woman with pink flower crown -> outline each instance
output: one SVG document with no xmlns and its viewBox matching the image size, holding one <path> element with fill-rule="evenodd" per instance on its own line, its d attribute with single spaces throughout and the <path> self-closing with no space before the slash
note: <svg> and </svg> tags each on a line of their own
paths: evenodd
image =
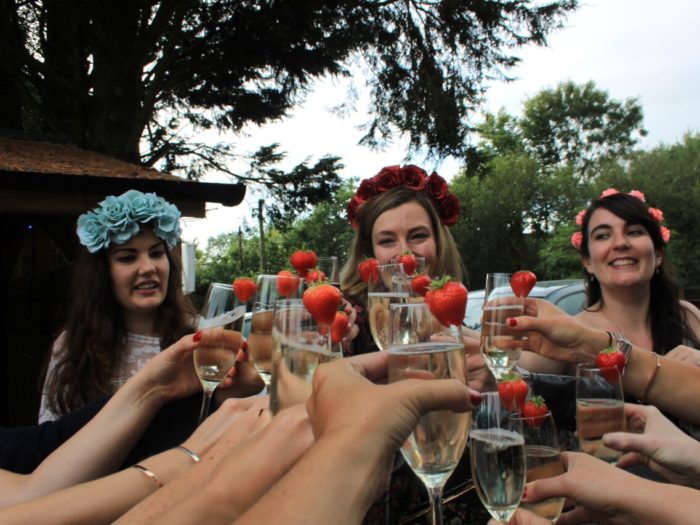
<svg viewBox="0 0 700 525">
<path fill-rule="evenodd" d="M 577 215 L 576 222 L 581 229 L 572 235 L 571 244 L 580 252 L 587 292 L 586 308 L 576 317 L 582 323 L 609 333 L 614 343 L 628 342 L 667 358 L 700 365 L 700 310 L 692 304 L 679 298 L 679 290 L 671 275 L 670 264 L 666 256 L 666 248 L 672 233 L 663 223 L 664 217 L 662 210 L 647 205 L 644 193 L 636 190 L 626 193 L 610 188 Z M 519 364 L 527 369 L 543 372 L 561 373 L 567 370 L 564 363 L 552 361 L 528 352 Z"/>
</svg>

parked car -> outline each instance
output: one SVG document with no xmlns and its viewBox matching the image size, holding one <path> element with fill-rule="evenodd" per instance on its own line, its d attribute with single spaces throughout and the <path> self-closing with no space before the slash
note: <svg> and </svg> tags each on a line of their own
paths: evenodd
<svg viewBox="0 0 700 525">
<path fill-rule="evenodd" d="M 574 315 L 583 310 L 586 298 L 584 284 L 582 279 L 571 279 L 569 280 L 555 280 L 538 282 L 530 292 L 529 297 L 544 299 L 552 303 L 569 314 Z M 469 292 L 466 312 L 463 324 L 472 329 L 479 331 L 481 326 L 481 318 L 484 299 L 484 289 Z"/>
</svg>

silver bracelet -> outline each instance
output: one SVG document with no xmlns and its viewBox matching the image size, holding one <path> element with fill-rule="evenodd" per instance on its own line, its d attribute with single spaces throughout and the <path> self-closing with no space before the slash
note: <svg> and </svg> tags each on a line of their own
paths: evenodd
<svg viewBox="0 0 700 525">
<path fill-rule="evenodd" d="M 200 457 L 194 452 L 186 447 L 182 445 L 180 445 L 173 448 L 181 451 L 190 457 L 195 463 L 199 463 L 200 461 Z"/>
</svg>

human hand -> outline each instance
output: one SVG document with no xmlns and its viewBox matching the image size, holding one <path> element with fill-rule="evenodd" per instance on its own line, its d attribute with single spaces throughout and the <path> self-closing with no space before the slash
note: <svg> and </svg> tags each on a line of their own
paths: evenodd
<svg viewBox="0 0 700 525">
<path fill-rule="evenodd" d="M 201 389 L 201 385 L 194 369 L 192 353 L 202 342 L 195 340 L 193 334 L 184 336 L 176 342 L 152 358 L 148 362 L 127 384 L 141 382 L 148 388 L 154 388 L 164 401 L 176 399 L 188 396 Z"/>
<path fill-rule="evenodd" d="M 214 471 L 207 486 L 216 502 L 226 509 L 227 520 L 233 521 L 255 503 L 275 483 L 287 473 L 314 441 L 304 404 L 293 406 L 280 412 L 263 428 L 242 442 L 225 456 Z M 269 421 L 269 409 L 260 417 Z"/>
<path fill-rule="evenodd" d="M 678 345 L 672 350 L 665 354 L 665 358 L 697 366 L 700 366 L 700 351 L 684 345 Z"/>
<path fill-rule="evenodd" d="M 625 404 L 628 432 L 617 432 L 606 434 L 603 438 L 604 445 L 627 453 L 618 460 L 618 467 L 626 467 L 642 463 L 673 483 L 700 488 L 700 443 L 683 432 L 666 418 L 656 407 L 630 404 Z"/>
<path fill-rule="evenodd" d="M 341 306 L 348 317 L 348 324 L 349 328 L 341 343 L 344 352 L 349 351 L 352 345 L 352 341 L 359 335 L 359 328 L 356 323 L 357 315 L 357 311 L 353 305 L 350 302 L 343 298 Z"/>
<path fill-rule="evenodd" d="M 212 334 L 208 331 L 204 332 L 203 340 L 209 340 L 206 338 L 224 338 L 226 347 L 237 348 L 236 361 L 214 392 L 214 401 L 216 406 L 221 405 L 227 398 L 240 398 L 252 396 L 260 392 L 264 387 L 264 383 L 253 365 L 249 360 L 246 341 L 242 340 L 241 333 L 223 330 L 221 334 L 215 332 Z"/>
<path fill-rule="evenodd" d="M 573 452 L 563 452 L 561 456 L 566 472 L 558 476 L 538 480 L 527 484 L 523 502 L 533 503 L 552 497 L 565 497 L 576 506 L 573 509 L 563 513 L 557 521 L 558 525 L 586 523 L 597 523 L 601 525 L 633 525 L 650 522 L 641 514 L 645 512 L 643 506 L 639 504 L 640 500 L 648 498 L 653 491 L 654 483 L 626 472 L 588 454 Z"/>
<path fill-rule="evenodd" d="M 421 415 L 432 410 L 449 409 L 461 412 L 470 410 L 480 402 L 481 395 L 456 380 L 431 380 L 409 379 L 386 385 L 373 383 L 386 378 L 389 354 L 385 352 L 374 352 L 323 364 L 317 370 L 313 379 L 313 391 L 306 405 L 314 434 L 318 442 L 336 439 L 352 450 L 359 462 L 366 461 L 377 466 L 379 473 L 371 480 L 375 485 L 372 489 L 377 496 L 385 489 L 383 474 L 388 475 L 391 469 L 394 454 L 415 427 Z"/>
<path fill-rule="evenodd" d="M 201 456 L 223 436 L 227 434 L 234 424 L 238 432 L 242 432 L 244 436 L 250 435 L 269 421 L 269 417 L 262 417 L 269 404 L 269 396 L 259 398 L 231 399 L 225 400 L 219 408 L 204 420 L 182 445 Z"/>
<path fill-rule="evenodd" d="M 598 351 L 606 345 L 608 337 L 605 332 L 588 327 L 568 315 L 549 315 L 545 317 L 539 317 L 540 309 L 539 300 L 531 299 L 526 299 L 525 311 L 527 315 L 509 319 L 509 326 L 513 332 L 520 333 L 528 337 L 523 342 L 523 349 L 535 352 L 543 356 L 559 361 L 575 363 L 585 362 L 593 360 Z M 532 317 L 533 313 L 538 317 Z"/>
</svg>

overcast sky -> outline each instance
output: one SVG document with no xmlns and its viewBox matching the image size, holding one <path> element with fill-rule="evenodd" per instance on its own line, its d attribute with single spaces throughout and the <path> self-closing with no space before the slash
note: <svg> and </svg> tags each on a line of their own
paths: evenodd
<svg viewBox="0 0 700 525">
<path fill-rule="evenodd" d="M 638 98 L 644 111 L 644 123 L 648 133 L 641 146 L 647 148 L 679 141 L 686 132 L 700 130 L 700 98 L 697 93 L 700 82 L 700 40 L 697 36 L 697 24 L 700 20 L 700 2 L 692 0 L 582 0 L 580 8 L 568 17 L 564 28 L 552 34 L 546 48 L 530 47 L 515 52 L 523 60 L 510 74 L 518 78 L 514 82 L 492 84 L 486 96 L 485 111 L 494 112 L 503 107 L 510 114 L 519 115 L 524 100 L 543 89 L 567 80 L 582 83 L 592 80 L 614 99 Z M 367 121 L 367 116 L 360 112 L 341 118 L 333 115 L 328 109 L 343 102 L 346 96 L 346 83 L 329 79 L 318 83 L 304 105 L 296 109 L 288 119 L 262 128 L 250 127 L 240 136 L 218 137 L 236 143 L 239 152 L 251 152 L 261 145 L 278 142 L 288 154 L 286 169 L 308 158 L 312 163 L 326 153 L 341 156 L 344 167 L 342 176 L 370 177 L 383 166 L 403 162 L 406 153 L 405 142 L 396 143 L 386 151 L 378 152 L 356 145 L 363 132 L 357 128 Z M 237 230 L 246 213 L 259 199 L 249 191 L 243 204 L 237 208 L 226 208 L 216 204 L 208 204 L 207 220 L 184 220 L 184 239 L 204 246 L 208 237 Z M 457 159 L 447 159 L 440 164 L 416 157 L 410 160 L 430 170 L 435 169 L 448 179 L 455 175 L 460 165 Z M 209 175 L 208 181 L 225 182 L 230 180 L 223 176 Z"/>
</svg>

